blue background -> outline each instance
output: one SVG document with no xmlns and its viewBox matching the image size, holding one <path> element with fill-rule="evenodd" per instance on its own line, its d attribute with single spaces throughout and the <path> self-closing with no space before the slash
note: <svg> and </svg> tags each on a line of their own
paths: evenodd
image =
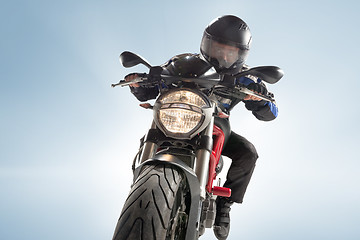
<svg viewBox="0 0 360 240">
<path fill-rule="evenodd" d="M 279 65 L 285 72 L 284 79 L 268 88 L 275 94 L 279 108 L 279 117 L 271 122 L 259 122 L 240 104 L 233 112 L 231 118 L 233 130 L 246 137 L 257 147 L 260 157 L 243 205 L 234 205 L 231 214 L 231 232 L 229 238 L 247 240 L 360 239 L 359 223 L 360 219 L 359 158 L 357 152 L 359 146 L 359 120 L 358 96 L 360 88 L 358 73 L 359 39 L 358 25 L 360 21 L 358 1 L 283 1 L 279 0 L 231 1 L 68 1 L 15 0 L 3 2 L 0 11 L 0 191 L 0 239 L 111 239 L 117 220 L 131 184 L 131 163 L 141 137 L 150 124 L 152 113 L 137 106 L 138 102 L 127 88 L 111 88 L 109 84 L 117 82 L 131 71 L 146 71 L 146 68 L 124 69 L 117 58 L 123 50 L 135 51 L 154 65 L 163 63 L 174 55 L 186 52 L 198 52 L 203 30 L 212 19 L 223 14 L 236 14 L 248 23 L 253 35 L 253 43 L 247 63 L 252 66 L 267 65 Z M 210 228 L 201 239 L 215 239 Z"/>
</svg>

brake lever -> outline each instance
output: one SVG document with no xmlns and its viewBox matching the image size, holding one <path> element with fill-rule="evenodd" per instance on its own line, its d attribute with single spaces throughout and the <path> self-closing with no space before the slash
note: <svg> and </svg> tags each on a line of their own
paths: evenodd
<svg viewBox="0 0 360 240">
<path fill-rule="evenodd" d="M 241 86 L 235 86 L 235 89 L 239 90 L 238 91 L 248 95 L 254 96 L 266 101 L 274 103 L 276 101 L 270 96 L 265 96 L 254 92 L 250 90 L 245 87 Z"/>
<path fill-rule="evenodd" d="M 121 86 L 122 87 L 130 85 L 130 84 L 139 83 L 143 82 L 147 80 L 147 77 L 138 77 L 136 78 L 131 81 L 120 80 L 119 82 L 115 84 L 111 84 L 111 87 Z"/>
</svg>

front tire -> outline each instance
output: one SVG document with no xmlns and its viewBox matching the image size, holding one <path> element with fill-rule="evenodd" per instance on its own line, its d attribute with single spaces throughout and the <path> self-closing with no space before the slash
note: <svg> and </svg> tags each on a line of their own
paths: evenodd
<svg viewBox="0 0 360 240">
<path fill-rule="evenodd" d="M 177 168 L 171 165 L 160 163 L 161 164 L 145 166 L 141 173 L 133 185 L 125 203 L 114 233 L 113 240 L 168 240 L 184 239 L 186 231 L 188 217 L 189 195 L 185 177 Z"/>
</svg>

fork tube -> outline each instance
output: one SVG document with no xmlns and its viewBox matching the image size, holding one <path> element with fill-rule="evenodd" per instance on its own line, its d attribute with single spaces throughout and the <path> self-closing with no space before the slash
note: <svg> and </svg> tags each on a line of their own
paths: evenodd
<svg viewBox="0 0 360 240">
<path fill-rule="evenodd" d="M 150 158 L 152 158 L 156 152 L 158 145 L 155 143 L 148 141 L 147 142 L 147 137 L 146 135 L 145 140 L 141 154 L 140 160 L 140 164 L 149 159 Z M 156 125 L 154 121 L 153 120 L 151 127 L 151 129 L 155 129 L 156 127 Z"/>
<path fill-rule="evenodd" d="M 195 172 L 198 178 L 200 185 L 200 197 L 201 197 L 203 201 L 206 197 L 206 186 L 208 181 L 209 171 L 209 162 L 211 154 L 211 151 L 208 149 L 200 149 L 196 151 L 196 153 Z M 208 126 L 204 132 L 204 135 L 209 137 L 209 141 L 211 141 L 210 145 L 212 150 L 213 141 L 212 143 L 212 138 L 214 121 L 214 117 L 212 117 L 211 121 Z"/>
</svg>

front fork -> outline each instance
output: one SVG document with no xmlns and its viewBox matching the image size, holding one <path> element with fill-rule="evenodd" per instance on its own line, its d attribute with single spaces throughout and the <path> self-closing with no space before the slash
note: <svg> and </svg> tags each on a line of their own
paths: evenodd
<svg viewBox="0 0 360 240">
<path fill-rule="evenodd" d="M 199 181 L 200 185 L 200 196 L 203 201 L 206 197 L 206 187 L 208 183 L 209 173 L 209 162 L 211 155 L 211 149 L 213 144 L 212 139 L 213 132 L 214 118 L 212 118 L 210 123 L 205 130 L 203 134 L 209 142 L 205 145 L 211 146 L 209 149 L 205 148 L 198 149 L 196 152 L 196 158 L 194 168 L 195 173 Z M 143 145 L 139 160 L 136 165 L 140 165 L 147 160 L 153 158 L 159 146 L 155 143 L 150 141 L 145 141 Z M 153 120 L 149 131 L 156 129 L 156 125 Z M 147 139 L 146 135 L 144 139 Z"/>
<path fill-rule="evenodd" d="M 147 139 L 147 136 L 144 137 L 145 141 L 143 145 L 140 157 L 138 164 L 141 164 L 147 160 L 154 157 L 155 154 L 158 148 L 158 146 L 156 143 L 149 141 L 145 140 Z M 149 134 L 149 132 L 155 129 L 156 129 L 156 125 L 154 121 L 153 120 L 150 129 L 147 134 Z"/>
<path fill-rule="evenodd" d="M 208 149 L 206 148 L 202 148 L 196 151 L 196 156 L 195 167 L 194 167 L 196 175 L 198 178 L 200 185 L 200 197 L 202 201 L 206 198 L 206 187 L 208 182 L 209 174 L 209 162 L 211 155 L 211 150 L 213 145 L 212 134 L 213 136 L 214 117 L 212 117 L 211 121 L 208 126 L 205 130 L 203 135 L 210 142 L 207 144 L 210 148 Z"/>
</svg>

